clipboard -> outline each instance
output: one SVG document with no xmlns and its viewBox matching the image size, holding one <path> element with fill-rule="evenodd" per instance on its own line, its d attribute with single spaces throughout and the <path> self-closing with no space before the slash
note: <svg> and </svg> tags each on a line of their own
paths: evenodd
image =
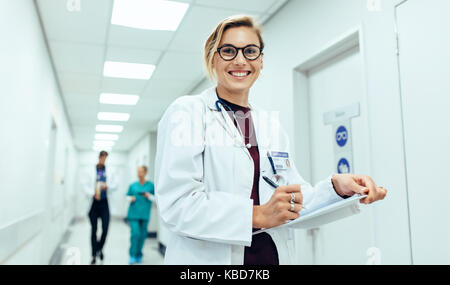
<svg viewBox="0 0 450 285">
<path fill-rule="evenodd" d="M 356 194 L 344 200 L 333 203 L 329 205 L 321 206 L 320 205 L 314 208 L 310 209 L 300 210 L 300 217 L 294 220 L 287 221 L 286 223 L 272 228 L 266 228 L 253 232 L 253 236 L 254 235 L 264 232 L 281 228 L 287 227 L 295 229 L 307 229 L 316 227 L 333 222 L 340 219 L 356 214 L 360 213 L 359 204 L 359 200 L 368 196 L 366 195 Z"/>
</svg>

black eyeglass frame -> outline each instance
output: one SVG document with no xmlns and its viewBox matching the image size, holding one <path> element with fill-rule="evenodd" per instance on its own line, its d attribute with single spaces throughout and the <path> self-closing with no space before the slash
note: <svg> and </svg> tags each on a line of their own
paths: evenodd
<svg viewBox="0 0 450 285">
<path fill-rule="evenodd" d="M 244 47 L 239 48 L 234 46 L 235 45 L 228 44 L 226 44 L 222 46 L 217 48 L 217 51 L 219 55 L 223 60 L 228 61 L 234 60 L 237 56 L 240 50 L 242 50 L 242 53 L 244 57 L 248 60 L 253 61 L 259 58 L 263 53 L 263 49 L 262 49 L 258 46 L 254 44 L 251 44 Z M 221 49 L 225 47 L 231 47 L 235 49 L 236 49 L 236 54 L 231 59 L 227 59 L 223 58 L 220 52 Z M 259 54 L 256 58 L 252 59 L 249 58 L 245 55 L 244 50 L 249 47 L 254 47 L 258 48 L 259 52 Z"/>
</svg>

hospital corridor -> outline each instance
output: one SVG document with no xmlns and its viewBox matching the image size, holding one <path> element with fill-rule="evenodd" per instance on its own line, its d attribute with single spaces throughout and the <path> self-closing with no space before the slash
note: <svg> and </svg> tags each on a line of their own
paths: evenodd
<svg viewBox="0 0 450 285">
<path fill-rule="evenodd" d="M 450 186 L 447 181 L 450 162 L 450 71 L 450 0 L 0 0 L 0 268 L 12 265 L 89 265 L 125 265 L 139 268 L 148 265 L 257 265 L 450 265 Z M 261 276 L 276 276 L 269 267 Z M 182 272 L 171 277 L 186 279 Z"/>
</svg>

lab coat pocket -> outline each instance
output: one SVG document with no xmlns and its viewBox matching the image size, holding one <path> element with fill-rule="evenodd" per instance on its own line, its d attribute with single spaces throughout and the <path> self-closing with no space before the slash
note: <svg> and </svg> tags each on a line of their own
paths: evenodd
<svg viewBox="0 0 450 285">
<path fill-rule="evenodd" d="M 228 192 L 232 191 L 233 187 L 233 180 L 229 177 L 235 163 L 234 151 L 232 146 L 206 146 L 204 153 L 204 171 L 205 183 L 210 183 L 211 189 L 214 189 L 214 191 L 224 191 Z"/>
</svg>

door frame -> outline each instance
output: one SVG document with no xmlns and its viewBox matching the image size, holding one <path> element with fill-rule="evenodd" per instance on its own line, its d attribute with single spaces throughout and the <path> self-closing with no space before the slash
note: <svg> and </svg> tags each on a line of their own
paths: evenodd
<svg viewBox="0 0 450 285">
<path fill-rule="evenodd" d="M 361 72 L 363 84 L 362 88 L 363 92 L 361 98 L 360 107 L 367 113 L 364 119 L 369 131 L 371 125 L 369 111 L 367 65 L 363 30 L 362 23 L 333 39 L 328 43 L 308 56 L 298 65 L 293 68 L 293 105 L 295 109 L 294 113 L 294 129 L 299 131 L 294 131 L 294 137 L 295 159 L 298 170 L 307 181 L 312 181 L 311 135 L 310 120 L 310 98 L 308 82 L 309 78 L 309 71 L 320 65 L 325 63 L 354 48 L 359 48 L 359 52 L 361 60 Z M 370 131 L 364 132 L 368 143 L 368 157 L 369 161 L 367 165 L 370 174 L 373 170 L 373 164 L 372 160 L 373 156 L 372 139 Z M 376 210 L 373 206 L 371 213 L 374 228 L 379 223 L 377 216 Z M 317 229 L 310 229 L 307 234 L 310 236 L 313 244 L 317 238 Z M 380 243 L 375 228 L 373 239 L 375 247 L 379 247 Z M 312 248 L 313 264 L 316 264 L 316 251 Z"/>
<path fill-rule="evenodd" d="M 293 70 L 293 102 L 296 110 L 294 113 L 294 129 L 303 131 L 294 132 L 295 148 L 295 155 L 297 167 L 307 181 L 311 181 L 312 174 L 310 166 L 312 163 L 310 152 L 311 148 L 310 112 L 309 111 L 310 102 L 308 86 L 309 71 L 314 68 L 351 49 L 358 47 L 362 62 L 361 69 L 363 84 L 363 90 L 361 106 L 365 108 L 366 112 L 369 112 L 368 103 L 368 92 L 367 69 L 362 26 L 358 25 L 333 40 L 306 58 L 298 65 Z M 366 132 L 367 140 L 369 143 L 369 165 L 369 173 L 373 171 L 372 158 L 372 142 L 370 132 Z M 370 116 L 366 115 L 366 124 L 370 127 Z M 309 136 L 304 136 L 305 132 Z"/>
<path fill-rule="evenodd" d="M 403 160 L 405 176 L 405 187 L 408 222 L 410 254 L 411 261 L 411 265 L 414 265 L 413 244 L 412 233 L 412 229 L 410 205 L 408 178 L 407 157 L 406 151 L 405 128 L 405 122 L 403 106 L 403 95 L 401 81 L 400 51 L 399 48 L 399 40 L 398 19 L 397 10 L 400 6 L 409 0 L 395 0 L 397 1 L 394 6 L 394 25 L 396 40 L 396 57 L 397 65 L 398 81 L 398 85 L 400 105 L 400 110 L 402 137 Z"/>
</svg>

